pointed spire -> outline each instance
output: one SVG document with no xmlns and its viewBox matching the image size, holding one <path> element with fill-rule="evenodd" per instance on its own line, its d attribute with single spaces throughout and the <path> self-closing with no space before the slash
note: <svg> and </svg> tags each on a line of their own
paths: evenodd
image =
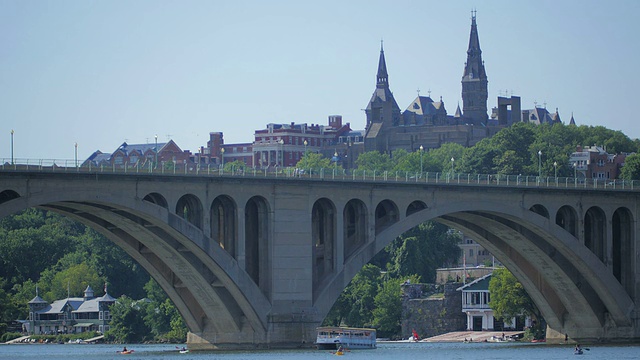
<svg viewBox="0 0 640 360">
<path fill-rule="evenodd" d="M 472 11 L 469 45 L 467 52 L 467 60 L 465 64 L 462 80 L 463 115 L 470 123 L 479 124 L 486 122 L 487 118 L 488 81 L 483 60 L 482 59 L 476 21 L 476 10 Z"/>
<path fill-rule="evenodd" d="M 458 102 L 457 108 L 454 115 L 454 118 L 458 118 L 462 117 L 462 113 Z"/>
<path fill-rule="evenodd" d="M 484 66 L 484 62 L 482 60 L 478 33 L 476 21 L 476 13 L 475 9 L 472 13 L 472 20 L 469 44 L 467 52 L 467 60 L 463 77 L 469 77 L 470 79 L 486 77 Z"/>
<path fill-rule="evenodd" d="M 574 119 L 573 112 L 572 112 L 570 121 L 569 125 L 573 125 L 575 126 L 576 124 Z"/>
<path fill-rule="evenodd" d="M 389 84 L 388 83 L 388 76 L 385 59 L 383 47 L 383 40 L 381 40 L 381 47 L 379 61 L 377 76 L 377 87 L 382 88 L 388 88 Z"/>
</svg>

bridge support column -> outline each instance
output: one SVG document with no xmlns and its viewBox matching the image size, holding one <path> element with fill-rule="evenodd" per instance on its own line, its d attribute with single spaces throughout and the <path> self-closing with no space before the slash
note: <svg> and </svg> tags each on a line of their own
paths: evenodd
<svg viewBox="0 0 640 360">
<path fill-rule="evenodd" d="M 303 314 L 288 314 L 274 315 L 270 317 L 267 332 L 254 332 L 250 326 L 243 326 L 243 331 L 236 333 L 220 333 L 208 326 L 201 332 L 197 333 L 188 332 L 187 343 L 191 350 L 223 350 L 250 349 L 291 348 L 313 348 L 316 337 L 316 328 L 322 323 L 311 316 Z"/>
</svg>

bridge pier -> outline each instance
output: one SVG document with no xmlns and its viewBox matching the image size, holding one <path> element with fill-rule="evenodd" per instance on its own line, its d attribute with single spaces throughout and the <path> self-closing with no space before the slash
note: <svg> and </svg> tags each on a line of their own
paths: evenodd
<svg viewBox="0 0 640 360">
<path fill-rule="evenodd" d="M 316 329 L 322 322 L 308 319 L 302 314 L 281 314 L 270 316 L 267 332 L 256 332 L 252 330 L 250 326 L 243 326 L 243 332 L 220 333 L 208 326 L 201 332 L 195 333 L 190 331 L 187 336 L 187 344 L 191 350 L 238 350 L 265 349 L 276 348 L 280 349 L 309 348 L 313 347 L 316 337 Z"/>
</svg>

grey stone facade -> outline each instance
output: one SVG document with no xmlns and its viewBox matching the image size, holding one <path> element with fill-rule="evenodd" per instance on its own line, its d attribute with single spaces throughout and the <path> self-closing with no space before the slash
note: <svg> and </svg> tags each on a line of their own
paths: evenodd
<svg viewBox="0 0 640 360">
<path fill-rule="evenodd" d="M 461 292 L 455 290 L 463 284 L 461 283 L 448 283 L 443 285 L 429 284 L 410 284 L 402 286 L 402 310 L 401 333 L 403 338 L 409 338 L 412 334 L 412 330 L 415 330 L 421 338 L 430 337 L 454 331 L 464 331 L 466 324 L 466 319 L 462 309 Z M 435 294 L 442 294 L 443 291 L 445 296 L 432 296 Z"/>
</svg>

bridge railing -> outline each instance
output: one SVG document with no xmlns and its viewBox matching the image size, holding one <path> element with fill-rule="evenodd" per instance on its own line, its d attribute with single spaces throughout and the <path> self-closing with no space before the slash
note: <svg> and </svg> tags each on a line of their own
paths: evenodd
<svg viewBox="0 0 640 360">
<path fill-rule="evenodd" d="M 515 175 L 489 174 L 467 174 L 451 172 L 398 172 L 367 170 L 348 170 L 335 167 L 315 169 L 303 169 L 287 167 L 247 168 L 225 168 L 214 165 L 164 163 L 160 166 L 154 166 L 150 161 L 146 164 L 95 165 L 90 162 L 80 163 L 74 160 L 35 159 L 16 159 L 12 162 L 2 158 L 0 171 L 9 172 L 22 172 L 89 173 L 134 174 L 185 176 L 210 176 L 241 177 L 293 179 L 319 179 L 325 181 L 383 182 L 468 185 L 522 187 L 540 187 L 619 190 L 640 190 L 640 180 L 606 179 L 591 179 L 587 178 Z"/>
</svg>

